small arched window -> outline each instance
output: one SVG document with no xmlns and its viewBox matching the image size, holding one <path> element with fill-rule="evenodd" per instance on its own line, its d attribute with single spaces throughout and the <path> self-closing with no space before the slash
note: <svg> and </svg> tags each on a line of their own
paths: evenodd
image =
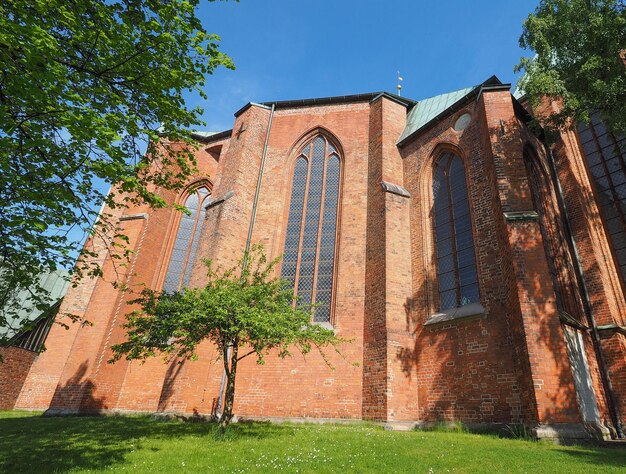
<svg viewBox="0 0 626 474">
<path fill-rule="evenodd" d="M 477 278 L 476 263 L 464 167 L 461 158 L 450 152 L 444 152 L 435 162 L 433 182 L 434 218 L 434 229 L 436 253 L 437 281 L 438 281 L 440 309 L 442 311 L 480 301 Z"/>
<path fill-rule="evenodd" d="M 316 304 L 313 321 L 330 323 L 333 289 L 339 196 L 340 170 L 340 157 L 334 146 L 320 135 L 309 142 L 301 149 L 295 163 L 281 277 L 292 283 L 295 292 L 301 305 Z"/>
<path fill-rule="evenodd" d="M 205 214 L 204 204 L 210 193 L 209 189 L 205 186 L 201 186 L 191 193 L 185 201 L 185 205 L 189 211 L 189 214 L 183 214 L 179 224 L 163 286 L 163 292 L 173 292 L 187 286 L 191 275 L 191 272 Z"/>
</svg>

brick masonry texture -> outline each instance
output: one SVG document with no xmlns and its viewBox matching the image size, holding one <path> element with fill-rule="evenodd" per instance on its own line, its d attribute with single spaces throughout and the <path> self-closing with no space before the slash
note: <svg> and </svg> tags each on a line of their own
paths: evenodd
<svg viewBox="0 0 626 474">
<path fill-rule="evenodd" d="M 529 130 L 508 90 L 496 88 L 483 93 L 435 120 L 400 147 L 396 143 L 406 124 L 408 105 L 389 97 L 278 107 L 273 114 L 269 107 L 252 104 L 236 116 L 232 136 L 203 144 L 196 152 L 199 170 L 187 189 L 207 185 L 214 199 L 233 195 L 207 210 L 189 285 L 202 286 L 206 277 L 203 257 L 225 266 L 236 262 L 246 245 L 259 173 L 262 177 L 251 241 L 263 243 L 272 259 L 283 253 L 295 158 L 302 146 L 320 133 L 336 147 L 342 159 L 332 325 L 337 335 L 350 340 L 339 355 L 327 350 L 332 370 L 317 353 L 281 359 L 272 353 L 261 367 L 252 359 L 243 360 L 238 371 L 235 411 L 239 416 L 374 420 L 388 422 L 582 423 L 576 388 L 558 309 L 557 292 L 561 281 L 575 281 L 572 257 L 564 251 L 557 281 L 552 278 L 550 256 L 564 231 L 563 220 L 569 219 L 598 324 L 624 325 L 624 295 L 603 228 L 576 135 L 565 133 L 552 149 L 568 215 L 563 214 L 552 179 L 546 179 L 539 193 L 531 185 L 528 159 L 539 169 L 549 170 L 549 156 L 543 143 Z M 83 281 L 67 292 L 60 313 L 79 314 L 93 325 L 54 326 L 46 342 L 48 350 L 35 358 L 16 349 L 3 349 L 9 364 L 0 368 L 0 384 L 10 384 L 0 400 L 4 407 L 82 412 L 104 411 L 210 414 L 214 411 L 222 375 L 222 365 L 210 343 L 201 344 L 196 361 L 109 362 L 111 345 L 124 341 L 123 325 L 133 293 L 146 286 L 159 290 L 163 283 L 180 215 L 171 209 L 124 209 L 126 216 L 146 215 L 119 221 L 134 253 L 129 266 L 119 269 L 103 245 L 92 241 L 105 275 L 100 279 Z M 467 317 L 431 324 L 439 310 L 432 198 L 433 163 L 444 150 L 457 154 L 464 163 L 482 309 Z M 626 340 L 622 333 L 602 332 L 602 346 L 623 417 L 626 411 Z M 610 424 L 607 401 L 591 339 L 586 332 L 582 340 L 602 424 Z M 564 292 L 568 308 L 580 308 L 580 295 L 575 291 Z M 466 128 L 457 132 L 453 126 L 462 113 L 472 117 Z M 180 194 L 162 193 L 168 201 L 184 203 L 188 190 Z M 410 196 L 396 194 L 381 186 L 383 181 L 405 189 Z M 117 279 L 131 289 L 124 294 L 110 284 Z M 271 118 L 264 169 L 259 169 Z M 528 216 L 520 220 L 509 217 L 515 213 Z M 576 315 L 584 325 L 583 311 Z"/>
<path fill-rule="evenodd" d="M 28 374 L 30 368 L 37 354 L 34 352 L 14 347 L 2 347 L 0 350 L 0 356 L 3 360 L 0 367 L 0 410 L 8 410 L 13 409 Z"/>
</svg>

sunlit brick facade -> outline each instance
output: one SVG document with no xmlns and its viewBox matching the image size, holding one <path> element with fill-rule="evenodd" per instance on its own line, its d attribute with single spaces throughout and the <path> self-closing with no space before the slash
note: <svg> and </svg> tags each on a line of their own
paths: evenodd
<svg viewBox="0 0 626 474">
<path fill-rule="evenodd" d="M 163 192 L 168 201 L 183 203 L 199 189 L 200 218 L 181 223 L 181 215 L 171 209 L 127 208 L 118 218 L 134 252 L 129 267 L 115 268 L 105 249 L 100 252 L 104 278 L 84 281 L 69 290 L 60 309 L 88 319 L 93 325 L 53 326 L 46 343 L 47 348 L 32 365 L 15 404 L 16 408 L 69 412 L 168 412 L 209 415 L 215 410 L 223 367 L 208 342 L 199 347 L 199 360 L 166 364 L 161 360 L 109 363 L 111 345 L 123 341 L 129 296 L 110 285 L 117 278 L 137 290 L 143 285 L 159 290 L 168 280 L 168 269 L 179 267 L 177 284 L 202 285 L 205 277 L 204 257 L 226 265 L 241 256 L 251 230 L 251 243 L 263 243 L 271 258 L 285 254 L 282 272 L 301 298 L 321 304 L 315 319 L 351 342 L 343 346 L 341 356 L 328 351 L 333 370 L 315 353 L 283 359 L 271 355 L 262 367 L 247 359 L 238 370 L 235 412 L 239 417 L 264 418 L 370 419 L 400 428 L 442 421 L 461 421 L 472 426 L 525 423 L 542 436 L 605 436 L 626 420 L 626 305 L 620 260 L 621 242 L 617 223 L 609 230 L 600 203 L 607 203 L 591 174 L 578 131 L 565 132 L 550 148 L 528 128 L 529 113 L 495 77 L 476 87 L 418 102 L 385 93 L 248 105 L 236 113 L 232 131 L 199 136 L 198 173 L 181 195 Z M 624 142 L 616 141 L 624 165 Z"/>
</svg>

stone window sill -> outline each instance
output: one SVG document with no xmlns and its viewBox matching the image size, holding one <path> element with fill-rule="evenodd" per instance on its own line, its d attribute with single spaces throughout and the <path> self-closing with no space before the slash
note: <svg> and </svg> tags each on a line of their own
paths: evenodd
<svg viewBox="0 0 626 474">
<path fill-rule="evenodd" d="M 461 319 L 466 319 L 484 317 L 485 315 L 485 308 L 479 303 L 472 303 L 456 308 L 451 308 L 447 310 L 430 315 L 424 325 L 427 326 L 460 320 Z"/>
</svg>

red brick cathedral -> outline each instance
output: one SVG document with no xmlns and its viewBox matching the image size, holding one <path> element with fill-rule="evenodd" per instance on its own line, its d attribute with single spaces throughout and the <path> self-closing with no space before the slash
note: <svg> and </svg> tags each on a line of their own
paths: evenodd
<svg viewBox="0 0 626 474">
<path fill-rule="evenodd" d="M 204 283 L 204 257 L 226 265 L 240 257 L 247 243 L 263 243 L 270 257 L 283 256 L 280 272 L 303 302 L 318 304 L 313 319 L 353 342 L 344 346 L 342 355 L 329 354 L 334 371 L 315 353 L 283 359 L 271 355 L 262 367 L 247 359 L 238 372 L 235 412 L 239 417 L 279 419 L 368 419 L 399 428 L 453 420 L 479 427 L 523 423 L 541 437 L 617 436 L 626 420 L 626 140 L 609 133 L 596 116 L 591 123 L 565 132 L 551 146 L 529 127 L 529 110 L 495 76 L 480 85 L 418 101 L 384 93 L 248 104 L 237 112 L 232 130 L 216 133 L 198 133 L 198 173 L 181 194 L 162 193 L 167 200 L 188 206 L 190 216 L 168 209 L 112 209 L 134 252 L 129 267 L 115 268 L 105 248 L 99 248 L 104 277 L 83 281 L 68 290 L 59 312 L 80 315 L 94 325 L 52 326 L 41 354 L 24 357 L 25 349 L 11 348 L 11 360 L 26 360 L 13 375 L 19 382 L 13 403 L 16 408 L 69 412 L 164 412 L 210 415 L 216 408 L 223 367 L 209 343 L 200 346 L 198 361 L 165 363 L 160 359 L 110 364 L 111 346 L 124 340 L 123 324 L 130 296 L 110 285 L 115 279 L 132 287 L 173 290 Z"/>
</svg>

